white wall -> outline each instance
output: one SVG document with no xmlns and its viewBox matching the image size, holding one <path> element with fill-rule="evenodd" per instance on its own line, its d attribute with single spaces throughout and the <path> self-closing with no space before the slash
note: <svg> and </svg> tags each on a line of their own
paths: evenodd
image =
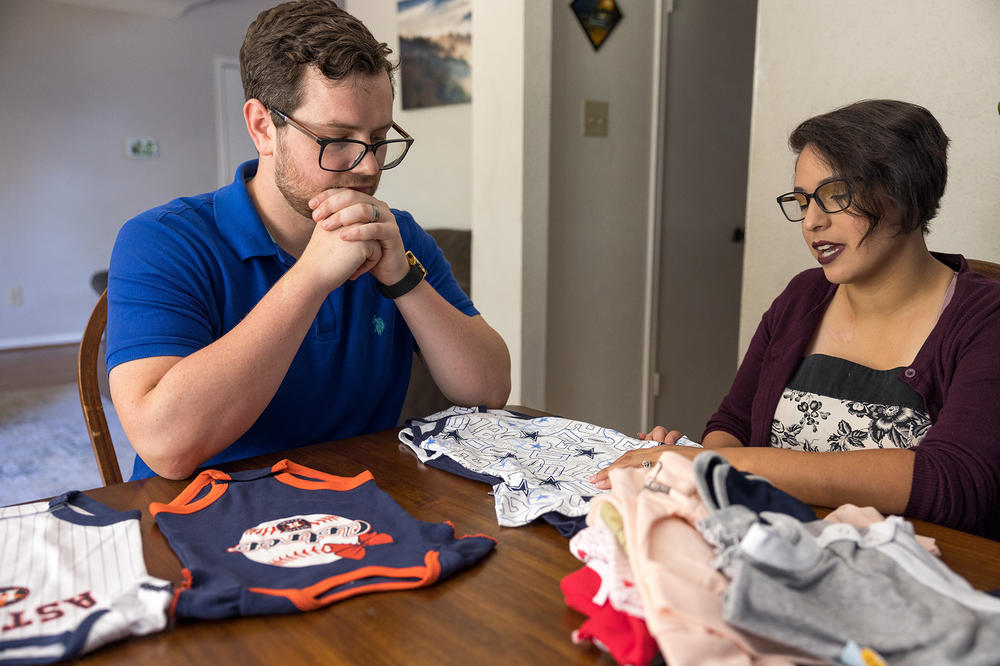
<svg viewBox="0 0 1000 666">
<path fill-rule="evenodd" d="M 506 340 L 511 356 L 511 403 L 544 408 L 545 375 L 549 170 L 549 115 L 552 0 L 510 0 L 502 4 L 491 0 L 473 0 L 473 45 L 472 212 L 472 289 L 478 309 Z"/>
<path fill-rule="evenodd" d="M 201 193 L 217 187 L 214 57 L 236 58 L 247 27 L 258 13 L 278 0 L 218 0 L 193 8 L 176 19 L 38 0 L 1 0 L 0 13 L 0 88 L 4 94 L 0 113 L 0 233 L 0 349 L 77 341 L 96 298 L 89 284 L 91 274 L 107 268 L 113 241 L 122 223 L 135 214 L 177 196 Z M 470 105 L 450 106 L 396 113 L 397 121 L 417 138 L 404 166 L 384 176 L 379 196 L 412 212 L 427 227 L 470 228 Z M 355 1 L 349 8 L 398 53 L 394 1 Z M 161 157 L 148 161 L 128 160 L 122 155 L 125 137 L 157 137 Z M 24 305 L 10 305 L 9 291 L 20 286 Z"/>
<path fill-rule="evenodd" d="M 402 110 L 397 76 L 394 120 L 416 139 L 403 164 L 383 176 L 377 196 L 394 207 L 408 210 L 423 227 L 431 228 L 471 229 L 471 104 L 461 104 L 406 110 Z M 342 5 L 367 26 L 376 39 L 387 43 L 394 53 L 389 57 L 396 63 L 400 55 L 395 0 L 348 0 Z M 477 68 L 473 62 L 473 77 Z"/>
<path fill-rule="evenodd" d="M 741 312 L 740 347 L 741 358 L 764 310 L 796 272 L 815 265 L 802 241 L 800 229 L 784 220 L 773 198 L 791 187 L 794 157 L 786 145 L 789 132 L 803 119 L 863 98 L 895 98 L 923 105 L 935 115 L 950 138 L 948 185 L 937 218 L 932 221 L 928 244 L 932 250 L 960 253 L 1000 263 L 1000 235 L 995 231 L 1000 217 L 1000 118 L 997 106 L 1000 96 L 1000 1 L 986 0 L 840 0 L 834 4 L 824 0 L 759 0 L 758 29 L 747 210 L 747 235 Z"/>
<path fill-rule="evenodd" d="M 219 0 L 172 19 L 34 0 L 3 0 L 0 4 L 0 138 L 0 348 L 78 341 L 96 297 L 88 283 L 93 272 L 107 268 L 114 237 L 125 219 L 181 194 L 194 194 L 216 188 L 216 158 L 214 57 L 236 57 L 248 24 L 271 0 Z M 161 158 L 146 162 L 124 158 L 123 139 L 148 136 L 159 139 Z M 24 302 L 19 308 L 8 304 L 9 289 L 20 285 Z"/>
</svg>

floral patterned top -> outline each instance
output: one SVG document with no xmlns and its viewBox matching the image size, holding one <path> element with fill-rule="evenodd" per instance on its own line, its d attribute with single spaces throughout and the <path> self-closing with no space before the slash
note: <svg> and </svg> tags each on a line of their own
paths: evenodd
<svg viewBox="0 0 1000 666">
<path fill-rule="evenodd" d="M 814 452 L 844 451 L 871 448 L 910 448 L 917 445 L 932 425 L 920 395 L 898 377 L 902 369 L 876 370 L 842 359 L 821 354 L 814 354 L 803 358 L 784 390 L 776 408 L 770 434 L 770 446 Z"/>
</svg>

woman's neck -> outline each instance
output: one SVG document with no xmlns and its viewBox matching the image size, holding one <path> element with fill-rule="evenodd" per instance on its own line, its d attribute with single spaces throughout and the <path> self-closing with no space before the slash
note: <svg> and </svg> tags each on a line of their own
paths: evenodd
<svg viewBox="0 0 1000 666">
<path fill-rule="evenodd" d="M 912 308 L 925 308 L 929 300 L 940 301 L 950 282 L 954 271 L 930 255 L 921 231 L 914 231 L 910 237 L 899 244 L 899 249 L 876 271 L 855 282 L 840 285 L 838 290 L 845 303 L 858 319 L 883 319 L 906 311 Z"/>
</svg>

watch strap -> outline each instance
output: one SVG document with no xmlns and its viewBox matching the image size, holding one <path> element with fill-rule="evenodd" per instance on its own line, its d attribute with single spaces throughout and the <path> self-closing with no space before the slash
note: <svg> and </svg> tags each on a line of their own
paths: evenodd
<svg viewBox="0 0 1000 666">
<path fill-rule="evenodd" d="M 405 254 L 409 267 L 408 273 L 399 281 L 392 285 L 386 285 L 380 282 L 376 281 L 376 286 L 379 292 L 385 297 L 391 299 L 395 299 L 406 294 L 418 285 L 426 275 L 426 271 L 419 261 L 411 251 L 407 251 Z"/>
</svg>

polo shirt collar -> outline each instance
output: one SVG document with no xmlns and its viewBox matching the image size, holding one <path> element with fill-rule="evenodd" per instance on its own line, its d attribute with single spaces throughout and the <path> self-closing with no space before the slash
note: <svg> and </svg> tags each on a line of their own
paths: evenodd
<svg viewBox="0 0 1000 666">
<path fill-rule="evenodd" d="M 216 190 L 214 197 L 214 206 L 218 230 L 225 241 L 243 261 L 256 256 L 273 256 L 278 254 L 276 245 L 270 236 L 250 196 L 247 186 L 247 180 L 256 174 L 258 163 L 256 159 L 242 163 L 237 169 L 233 183 Z"/>
</svg>

